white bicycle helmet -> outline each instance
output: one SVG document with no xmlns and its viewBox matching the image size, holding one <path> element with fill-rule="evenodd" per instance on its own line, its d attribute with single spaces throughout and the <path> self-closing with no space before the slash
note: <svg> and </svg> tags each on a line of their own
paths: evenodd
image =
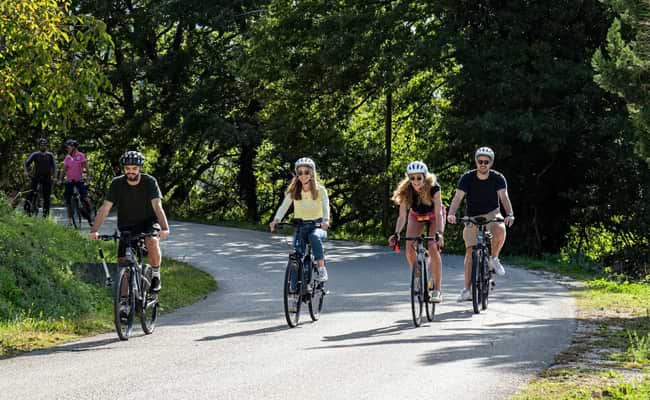
<svg viewBox="0 0 650 400">
<path fill-rule="evenodd" d="M 298 168 L 302 166 L 306 166 L 311 168 L 311 169 L 315 171 L 316 167 L 315 162 L 311 159 L 307 157 L 303 157 L 298 159 L 295 163 L 295 170 L 297 171 Z"/>
<path fill-rule="evenodd" d="M 487 147 L 481 147 L 476 150 L 475 155 L 475 159 L 478 160 L 479 156 L 485 156 L 489 157 L 493 162 L 494 160 L 494 156 L 495 156 L 494 152 L 491 148 Z"/>
<path fill-rule="evenodd" d="M 421 173 L 427 175 L 428 173 L 428 169 L 425 163 L 421 161 L 414 161 L 410 163 L 409 163 L 406 169 L 407 174 L 412 174 Z"/>
</svg>

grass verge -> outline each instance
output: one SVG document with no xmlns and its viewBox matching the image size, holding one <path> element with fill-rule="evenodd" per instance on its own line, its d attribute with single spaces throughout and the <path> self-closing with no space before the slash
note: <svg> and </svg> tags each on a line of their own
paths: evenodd
<svg viewBox="0 0 650 400">
<path fill-rule="evenodd" d="M 77 231 L 58 225 L 51 221 L 26 217 L 15 214 L 0 201 L 0 357 L 8 357 L 22 352 L 45 348 L 82 337 L 113 330 L 112 295 L 109 289 L 84 281 L 73 272 L 76 263 L 98 262 L 98 245 L 82 238 Z M 161 295 L 162 312 L 170 312 L 180 307 L 194 303 L 216 289 L 217 284 L 210 275 L 181 262 L 165 258 L 162 270 L 163 291 Z M 115 243 L 103 243 L 109 261 L 115 260 Z"/>
<path fill-rule="evenodd" d="M 575 279 L 570 285 L 571 294 L 576 298 L 578 313 L 578 329 L 570 347 L 556 357 L 554 364 L 521 390 L 511 400 L 610 399 L 643 400 L 650 399 L 650 284 L 618 281 L 598 276 L 594 269 L 564 264 L 553 258 L 548 257 L 543 260 L 532 260 L 521 258 L 511 262 L 531 269 L 557 272 Z"/>
</svg>

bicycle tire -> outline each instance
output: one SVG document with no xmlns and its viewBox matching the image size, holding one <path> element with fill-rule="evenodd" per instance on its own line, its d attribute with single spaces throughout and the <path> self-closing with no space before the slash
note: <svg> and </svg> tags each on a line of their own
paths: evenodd
<svg viewBox="0 0 650 400">
<path fill-rule="evenodd" d="M 417 276 L 419 272 L 421 277 L 421 272 L 422 266 L 420 262 L 416 262 L 416 263 L 412 269 L 411 278 L 411 304 L 413 321 L 416 328 L 421 325 L 422 321 L 423 304 L 422 297 L 422 280 Z"/>
<path fill-rule="evenodd" d="M 143 265 L 143 274 L 141 287 L 143 291 L 142 302 L 140 309 L 140 320 L 143 331 L 147 335 L 152 334 L 155 328 L 158 316 L 159 306 L 158 295 L 149 291 L 152 278 L 152 267 L 148 264 Z"/>
<path fill-rule="evenodd" d="M 41 207 L 41 195 L 40 190 L 37 190 L 34 195 L 32 202 L 32 210 L 31 215 L 37 218 L 39 210 Z"/>
<path fill-rule="evenodd" d="M 286 320 L 289 326 L 292 328 L 298 325 L 300 313 L 301 303 L 302 303 L 300 294 L 302 289 L 302 285 L 300 273 L 301 268 L 299 268 L 295 260 L 290 259 L 287 264 L 284 281 L 284 311 Z M 296 281 L 296 286 L 292 292 L 291 287 L 291 282 L 292 272 L 299 275 Z M 295 311 L 290 311 L 289 305 L 295 303 Z"/>
<path fill-rule="evenodd" d="M 435 315 L 435 304 L 432 300 L 430 295 L 432 291 L 436 289 L 432 274 L 429 276 L 430 273 L 428 268 L 425 267 L 423 287 L 427 289 L 425 292 L 424 302 L 426 313 L 427 319 L 429 322 L 433 322 Z M 428 290 L 430 281 L 432 284 L 432 290 Z"/>
<path fill-rule="evenodd" d="M 480 298 L 481 290 L 481 284 L 479 274 L 480 261 L 481 254 L 480 250 L 475 249 L 472 253 L 471 281 L 471 293 L 473 310 L 475 314 L 480 313 L 480 308 L 479 306 L 481 302 Z"/>
<path fill-rule="evenodd" d="M 489 285 L 490 287 L 489 278 L 489 274 L 488 269 L 489 267 L 487 261 L 487 255 L 484 251 L 481 263 L 481 278 L 480 276 L 481 284 L 481 306 L 482 310 L 487 310 L 488 306 Z"/>
<path fill-rule="evenodd" d="M 76 229 L 81 229 L 81 213 L 80 215 L 78 200 L 73 198 L 71 201 L 71 212 L 73 224 Z"/>
<path fill-rule="evenodd" d="M 119 269 L 117 283 L 115 286 L 114 305 L 114 323 L 118 337 L 122 340 L 128 340 L 133 328 L 133 321 L 136 310 L 135 294 L 131 288 L 130 276 L 126 275 L 129 273 L 128 267 L 124 266 Z M 121 315 L 122 303 L 126 303 L 127 314 L 126 317 Z M 126 296 L 122 296 L 122 288 L 124 284 L 128 287 Z"/>
<path fill-rule="evenodd" d="M 315 322 L 319 320 L 320 316 L 323 306 L 325 294 L 324 286 L 324 282 L 314 282 L 314 288 L 312 292 L 308 306 L 311 319 Z M 317 274 L 317 270 L 312 270 L 312 275 Z"/>
</svg>

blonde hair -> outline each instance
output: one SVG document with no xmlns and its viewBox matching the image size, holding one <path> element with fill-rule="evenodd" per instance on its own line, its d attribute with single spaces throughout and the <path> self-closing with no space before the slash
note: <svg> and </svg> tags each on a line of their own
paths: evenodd
<svg viewBox="0 0 650 400">
<path fill-rule="evenodd" d="M 296 175 L 294 176 L 287 189 L 286 193 L 291 195 L 292 200 L 302 200 L 302 191 L 303 187 L 296 170 Z M 319 189 L 321 185 L 315 172 L 312 168 L 305 166 L 301 166 L 306 168 L 310 171 L 311 181 L 311 189 L 310 191 L 313 199 L 316 200 L 318 199 L 318 195 Z"/>
<path fill-rule="evenodd" d="M 410 181 L 410 176 L 407 175 L 398 185 L 394 191 L 391 199 L 395 204 L 400 205 L 405 202 L 410 207 L 413 201 L 415 195 L 419 196 L 421 202 L 428 206 L 429 206 L 433 203 L 433 199 L 431 195 L 431 188 L 437 183 L 437 177 L 432 173 L 425 174 L 423 188 L 421 192 L 416 192 Z"/>
</svg>

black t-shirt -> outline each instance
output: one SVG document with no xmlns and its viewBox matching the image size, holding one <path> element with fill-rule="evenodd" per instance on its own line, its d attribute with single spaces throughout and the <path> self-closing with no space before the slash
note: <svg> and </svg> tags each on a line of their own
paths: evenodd
<svg viewBox="0 0 650 400">
<path fill-rule="evenodd" d="M 466 193 L 467 199 L 467 216 L 474 216 L 488 213 L 500 207 L 498 191 L 503 189 L 507 189 L 507 183 L 505 178 L 501 173 L 491 170 L 489 172 L 488 179 L 482 180 L 478 178 L 476 168 L 463 174 L 458 183 L 458 188 Z"/>
<path fill-rule="evenodd" d="M 54 156 L 51 152 L 43 152 L 39 151 L 31 154 L 29 158 L 26 160 L 25 165 L 29 168 L 30 164 L 34 162 L 34 177 L 50 177 L 56 175 L 56 164 Z"/>
<path fill-rule="evenodd" d="M 141 174 L 140 182 L 134 186 L 129 184 L 125 175 L 114 178 L 106 195 L 106 200 L 112 202 L 117 206 L 118 214 L 118 228 L 130 227 L 150 222 L 157 222 L 157 218 L 153 209 L 151 202 L 153 199 L 162 198 L 161 192 L 157 183 L 156 179 L 149 175 Z"/>
<path fill-rule="evenodd" d="M 411 207 L 410 207 L 412 211 L 418 214 L 426 214 L 434 211 L 434 205 L 433 198 L 435 194 L 441 190 L 441 186 L 437 183 L 430 188 L 431 199 L 431 205 L 427 205 L 421 201 L 420 196 L 412 188 L 410 189 L 414 191 L 413 195 Z"/>
</svg>

